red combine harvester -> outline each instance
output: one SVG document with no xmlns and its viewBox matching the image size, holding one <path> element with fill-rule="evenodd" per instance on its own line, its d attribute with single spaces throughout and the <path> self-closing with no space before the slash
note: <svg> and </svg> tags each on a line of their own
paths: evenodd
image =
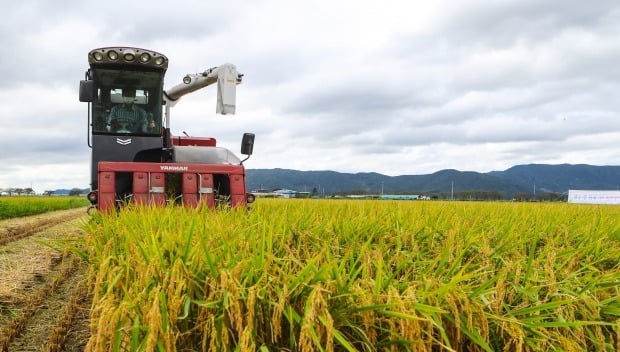
<svg viewBox="0 0 620 352">
<path fill-rule="evenodd" d="M 107 213 L 126 203 L 163 205 L 170 201 L 187 206 L 206 205 L 213 208 L 219 205 L 234 207 L 243 206 L 254 201 L 254 196 L 246 192 L 244 161 L 252 154 L 255 134 L 245 133 L 242 140 L 241 153 L 248 156 L 242 161 L 227 149 L 217 146 L 215 138 L 182 136 L 173 136 L 170 131 L 170 109 L 185 95 L 212 84 L 217 84 L 217 114 L 235 114 L 236 86 L 241 83 L 243 75 L 238 73 L 234 65 L 226 64 L 209 69 L 201 73 L 185 75 L 182 83 L 163 91 L 164 76 L 168 65 L 168 57 L 154 51 L 128 47 L 108 47 L 91 50 L 88 55 L 89 68 L 80 84 L 79 98 L 81 102 L 88 102 L 88 145 L 92 148 L 91 169 L 91 191 L 87 197 L 94 208 Z"/>
</svg>

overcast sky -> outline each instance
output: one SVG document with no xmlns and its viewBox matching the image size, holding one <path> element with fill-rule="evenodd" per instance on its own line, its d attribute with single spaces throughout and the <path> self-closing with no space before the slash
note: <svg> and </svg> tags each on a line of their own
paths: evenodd
<svg viewBox="0 0 620 352">
<path fill-rule="evenodd" d="M 197 0 L 147 1 L 20 0 L 3 3 L 3 19 L 0 23 L 0 187 L 33 187 L 38 193 L 48 189 L 89 186 L 89 149 L 86 143 L 87 105 L 78 101 L 78 85 L 88 67 L 87 54 L 91 49 L 108 46 L 133 46 L 159 51 L 170 58 L 165 88 L 178 84 L 184 76 L 230 61 L 246 76 L 237 90 L 237 115 L 224 117 L 215 114 L 216 89 L 212 86 L 185 97 L 172 111 L 172 133 L 216 137 L 219 145 L 238 153 L 243 132 L 256 133 L 254 155 L 246 163 L 247 168 L 282 168 L 352 172 L 377 172 L 390 175 L 423 174 L 449 168 L 485 172 L 528 163 L 620 165 L 620 98 L 620 4 L 617 0 L 387 1 L 201 1 Z"/>
</svg>

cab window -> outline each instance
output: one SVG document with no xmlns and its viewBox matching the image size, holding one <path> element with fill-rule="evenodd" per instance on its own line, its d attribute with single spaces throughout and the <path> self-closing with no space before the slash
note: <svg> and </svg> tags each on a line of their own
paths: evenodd
<svg viewBox="0 0 620 352">
<path fill-rule="evenodd" d="M 143 135 L 161 135 L 162 127 L 162 107 L 161 102 L 162 74 L 158 72 L 150 72 L 104 69 L 96 69 L 94 75 L 97 95 L 92 104 L 92 130 L 94 134 L 120 134 Z"/>
</svg>

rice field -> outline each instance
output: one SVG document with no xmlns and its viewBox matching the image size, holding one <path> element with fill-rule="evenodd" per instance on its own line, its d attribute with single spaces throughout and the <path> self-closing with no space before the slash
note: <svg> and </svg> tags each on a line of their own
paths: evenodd
<svg viewBox="0 0 620 352">
<path fill-rule="evenodd" d="M 260 199 L 252 211 L 169 208 L 127 208 L 114 216 L 97 216 L 84 226 L 88 234 L 84 248 L 75 250 L 90 263 L 89 280 L 93 295 L 89 351 L 538 351 L 620 351 L 620 207 L 565 204 L 294 200 Z"/>
<path fill-rule="evenodd" d="M 16 217 L 20 217 L 45 213 L 50 211 L 63 210 L 87 206 L 89 203 L 85 197 L 68 197 L 56 196 L 52 197 L 30 196 L 22 196 L 18 197 L 0 197 L 0 220 L 2 220 Z"/>
</svg>

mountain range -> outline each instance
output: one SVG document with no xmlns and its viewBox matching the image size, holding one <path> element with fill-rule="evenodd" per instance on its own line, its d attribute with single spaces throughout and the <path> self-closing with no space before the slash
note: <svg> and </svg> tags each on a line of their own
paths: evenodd
<svg viewBox="0 0 620 352">
<path fill-rule="evenodd" d="M 376 193 L 409 193 L 414 192 L 430 194 L 437 193 L 472 191 L 498 191 L 508 198 L 520 193 L 554 193 L 565 194 L 570 189 L 601 190 L 615 190 L 620 188 L 620 166 L 598 166 L 582 164 L 573 165 L 569 164 L 552 165 L 546 164 L 530 164 L 526 165 L 517 165 L 503 171 L 493 171 L 485 173 L 448 169 L 429 174 L 415 175 L 390 176 L 377 173 L 343 173 L 332 171 L 304 171 L 285 169 L 247 169 L 248 190 L 285 188 L 299 191 L 316 192 L 325 194 L 355 192 Z"/>
</svg>

